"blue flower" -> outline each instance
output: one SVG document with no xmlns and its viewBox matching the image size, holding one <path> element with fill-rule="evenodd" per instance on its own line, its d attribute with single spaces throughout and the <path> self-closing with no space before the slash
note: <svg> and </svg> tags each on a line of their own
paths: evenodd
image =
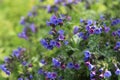
<svg viewBox="0 0 120 80">
<path fill-rule="evenodd" d="M 57 73 L 56 72 L 52 72 L 51 74 L 51 78 L 54 79 L 57 77 Z"/>
<path fill-rule="evenodd" d="M 22 63 L 23 66 L 26 66 L 27 64 L 26 60 L 25 62 L 24 60 Z"/>
<path fill-rule="evenodd" d="M 89 63 L 88 68 L 90 71 L 94 69 L 96 67 L 94 65 L 90 64 Z"/>
<path fill-rule="evenodd" d="M 60 40 L 64 40 L 65 38 L 65 36 L 63 35 L 59 35 L 58 38 Z"/>
<path fill-rule="evenodd" d="M 56 4 L 59 4 L 62 0 L 54 0 L 55 5 Z"/>
<path fill-rule="evenodd" d="M 111 26 L 112 25 L 113 26 L 119 24 L 120 24 L 120 19 L 119 18 L 117 19 L 112 20 Z"/>
<path fill-rule="evenodd" d="M 112 32 L 112 36 L 116 36 L 117 34 L 116 30 L 115 32 Z"/>
<path fill-rule="evenodd" d="M 84 33 L 83 32 L 79 32 L 78 37 L 83 38 L 84 37 Z"/>
<path fill-rule="evenodd" d="M 99 71 L 100 72 L 102 73 L 104 69 L 105 68 L 100 68 Z"/>
<path fill-rule="evenodd" d="M 61 18 L 57 18 L 54 14 L 50 19 L 50 21 L 47 21 L 47 25 L 50 26 L 55 27 L 55 26 L 63 24 L 63 20 Z"/>
<path fill-rule="evenodd" d="M 60 18 L 57 19 L 59 25 L 62 25 L 63 24 L 63 20 Z"/>
<path fill-rule="evenodd" d="M 45 63 L 46 65 L 46 62 L 43 58 L 40 62 L 41 63 L 44 65 Z"/>
<path fill-rule="evenodd" d="M 93 33 L 98 34 L 102 33 L 100 29 L 99 28 L 94 30 L 96 31 Z"/>
<path fill-rule="evenodd" d="M 28 15 L 30 17 L 34 16 L 33 15 L 32 12 L 29 12 Z"/>
<path fill-rule="evenodd" d="M 44 72 L 42 68 L 41 67 L 38 71 L 38 74 L 44 74 Z"/>
<path fill-rule="evenodd" d="M 58 67 L 60 67 L 61 63 L 62 62 L 58 62 L 60 61 L 54 58 L 52 58 L 52 62 L 53 66 Z"/>
<path fill-rule="evenodd" d="M 20 51 L 16 50 L 13 50 L 13 56 L 18 57 L 20 56 Z"/>
<path fill-rule="evenodd" d="M 84 62 L 90 61 L 88 60 L 91 58 L 87 57 L 84 57 Z"/>
<path fill-rule="evenodd" d="M 120 69 L 118 69 L 120 68 L 116 69 L 115 73 L 116 75 L 120 75 Z"/>
<path fill-rule="evenodd" d="M 32 23 L 31 25 L 30 23 L 30 28 L 32 32 L 36 32 L 36 28 L 34 23 Z"/>
<path fill-rule="evenodd" d="M 33 79 L 33 75 L 31 73 L 29 77 L 31 79 Z"/>
<path fill-rule="evenodd" d="M 59 35 L 64 35 L 64 30 L 60 30 L 58 31 Z"/>
<path fill-rule="evenodd" d="M 80 19 L 80 23 L 83 23 L 85 21 L 82 19 Z"/>
<path fill-rule="evenodd" d="M 87 25 L 92 25 L 93 21 L 94 20 L 87 20 Z"/>
<path fill-rule="evenodd" d="M 95 71 L 91 71 L 90 74 L 90 78 L 93 79 L 95 78 L 96 74 L 96 72 Z"/>
<path fill-rule="evenodd" d="M 18 80 L 25 80 L 22 78 L 18 78 Z"/>
<path fill-rule="evenodd" d="M 27 40 L 28 38 L 28 37 L 26 33 L 27 32 L 22 32 L 18 34 L 18 37 L 23 38 Z"/>
<path fill-rule="evenodd" d="M 21 25 L 25 25 L 25 17 L 21 17 L 20 23 Z"/>
<path fill-rule="evenodd" d="M 68 0 L 68 2 L 69 4 L 73 2 L 73 0 Z"/>
<path fill-rule="evenodd" d="M 48 46 L 48 42 L 44 39 L 43 38 L 40 42 L 46 49 Z"/>
<path fill-rule="evenodd" d="M 74 68 L 74 64 L 72 62 L 68 62 L 70 63 L 67 63 L 67 67 L 71 69 Z"/>
<path fill-rule="evenodd" d="M 52 50 L 53 48 L 53 46 L 49 45 L 47 47 L 48 50 Z"/>
<path fill-rule="evenodd" d="M 4 60 L 4 62 L 8 63 L 10 60 L 10 58 L 9 57 L 5 57 Z"/>
<path fill-rule="evenodd" d="M 107 34 L 110 30 L 110 28 L 108 27 L 104 27 L 104 30 Z"/>
<path fill-rule="evenodd" d="M 69 42 L 65 40 L 64 43 L 66 45 L 70 44 L 69 43 Z"/>
<path fill-rule="evenodd" d="M 56 41 L 55 40 L 51 40 L 50 43 L 51 46 L 56 46 Z"/>
<path fill-rule="evenodd" d="M 74 26 L 73 34 L 77 34 L 79 31 L 79 27 L 77 25 L 75 28 Z"/>
<path fill-rule="evenodd" d="M 1 64 L 3 65 L 0 65 L 0 69 L 6 73 L 8 75 L 10 75 L 11 72 L 7 69 L 5 64 Z"/>
<path fill-rule="evenodd" d="M 74 68 L 77 70 L 81 69 L 80 68 L 80 65 L 78 64 L 74 64 Z"/>
<path fill-rule="evenodd" d="M 91 55 L 90 51 L 87 50 L 85 51 L 84 52 L 85 57 L 91 57 Z"/>
<path fill-rule="evenodd" d="M 119 49 L 120 45 L 120 41 L 119 40 L 116 44 L 116 48 L 117 46 Z"/>
<path fill-rule="evenodd" d="M 60 42 L 56 42 L 56 47 L 60 48 L 61 47 L 61 43 Z"/>
<path fill-rule="evenodd" d="M 119 37 L 120 37 L 120 29 L 118 29 L 117 32 L 116 32 Z"/>
<path fill-rule="evenodd" d="M 47 78 L 51 78 L 49 79 L 53 78 L 51 77 L 51 75 L 52 77 L 51 72 L 47 72 Z"/>
<path fill-rule="evenodd" d="M 105 71 L 104 76 L 106 78 L 112 77 L 110 76 L 112 75 L 110 71 Z"/>
</svg>

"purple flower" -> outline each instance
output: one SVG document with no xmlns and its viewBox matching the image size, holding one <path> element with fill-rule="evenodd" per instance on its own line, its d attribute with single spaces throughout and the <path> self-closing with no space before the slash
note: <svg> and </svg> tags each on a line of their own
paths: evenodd
<svg viewBox="0 0 120 80">
<path fill-rule="evenodd" d="M 60 48 L 61 47 L 61 43 L 60 42 L 56 42 L 56 47 Z"/>
<path fill-rule="evenodd" d="M 79 32 L 78 37 L 83 38 L 84 37 L 84 33 L 83 32 Z"/>
<path fill-rule="evenodd" d="M 86 30 L 89 31 L 90 30 L 90 26 L 86 26 Z"/>
<path fill-rule="evenodd" d="M 63 35 L 59 35 L 58 38 L 60 40 L 64 40 L 65 38 L 65 36 Z"/>
<path fill-rule="evenodd" d="M 85 21 L 82 19 L 80 19 L 80 23 L 83 23 Z"/>
<path fill-rule="evenodd" d="M 120 29 L 117 30 L 117 34 L 120 38 Z"/>
<path fill-rule="evenodd" d="M 55 5 L 56 4 L 59 4 L 62 0 L 54 0 Z"/>
<path fill-rule="evenodd" d="M 119 49 L 120 45 L 120 41 L 119 40 L 116 44 L 116 48 L 117 46 Z"/>
<path fill-rule="evenodd" d="M 64 30 L 60 30 L 58 31 L 59 35 L 64 35 Z"/>
<path fill-rule="evenodd" d="M 90 71 L 94 69 L 96 67 L 94 65 L 90 64 L 89 63 L 88 68 Z"/>
<path fill-rule="evenodd" d="M 52 72 L 51 76 L 53 80 L 54 79 L 57 77 L 57 73 L 56 72 Z"/>
<path fill-rule="evenodd" d="M 73 0 L 67 0 L 69 4 L 73 2 Z"/>
<path fill-rule="evenodd" d="M 104 76 L 106 78 L 112 77 L 110 76 L 112 75 L 110 71 L 105 71 Z"/>
<path fill-rule="evenodd" d="M 29 12 L 28 15 L 29 17 L 33 16 L 32 12 Z"/>
<path fill-rule="evenodd" d="M 18 37 L 23 38 L 27 40 L 28 39 L 28 35 L 27 37 L 26 32 L 22 32 L 18 34 Z"/>
<path fill-rule="evenodd" d="M 63 20 L 60 18 L 57 19 L 59 25 L 62 25 L 63 24 Z"/>
<path fill-rule="evenodd" d="M 40 42 L 46 49 L 48 46 L 48 42 L 44 39 L 43 38 Z"/>
<path fill-rule="evenodd" d="M 23 66 L 26 66 L 27 64 L 26 60 L 25 62 L 24 60 L 22 63 Z"/>
<path fill-rule="evenodd" d="M 25 25 L 25 17 L 21 17 L 20 23 L 21 25 Z"/>
<path fill-rule="evenodd" d="M 11 72 L 7 69 L 5 64 L 1 64 L 3 65 L 0 65 L 0 69 L 6 73 L 8 75 L 10 75 Z"/>
<path fill-rule="evenodd" d="M 98 34 L 102 33 L 100 29 L 99 28 L 94 30 L 96 31 L 93 33 Z"/>
<path fill-rule="evenodd" d="M 48 45 L 47 48 L 48 50 L 52 50 L 53 48 L 53 46 L 52 45 Z"/>
<path fill-rule="evenodd" d="M 118 69 L 120 68 L 116 69 L 115 73 L 116 75 L 120 75 L 120 69 Z"/>
<path fill-rule="evenodd" d="M 104 69 L 105 68 L 100 68 L 99 71 L 100 72 L 102 73 Z"/>
<path fill-rule="evenodd" d="M 110 28 L 108 27 L 104 27 L 104 30 L 107 34 L 110 30 Z"/>
<path fill-rule="evenodd" d="M 21 53 L 27 49 L 18 47 L 18 49 L 14 50 L 13 51 L 12 55 L 13 57 L 17 57 L 18 58 L 21 54 Z"/>
<path fill-rule="evenodd" d="M 50 19 L 50 23 L 56 25 L 58 24 L 58 21 L 56 16 L 54 14 Z"/>
<path fill-rule="evenodd" d="M 116 30 L 115 32 L 112 32 L 112 36 L 116 36 L 117 34 Z"/>
<path fill-rule="evenodd" d="M 84 52 L 85 57 L 91 57 L 91 55 L 90 51 L 87 50 L 85 51 Z"/>
<path fill-rule="evenodd" d="M 46 64 L 46 62 L 43 58 L 40 62 L 41 63 L 44 65 Z"/>
<path fill-rule="evenodd" d="M 46 74 L 47 78 L 49 78 L 51 79 L 52 77 L 51 72 L 47 72 L 47 76 Z"/>
<path fill-rule="evenodd" d="M 18 78 L 18 80 L 25 80 L 22 78 Z"/>
<path fill-rule="evenodd" d="M 67 45 L 70 43 L 68 41 L 64 41 L 64 44 Z"/>
<path fill-rule="evenodd" d="M 33 75 L 31 73 L 29 77 L 31 79 L 33 79 Z"/>
<path fill-rule="evenodd" d="M 55 40 L 51 40 L 50 43 L 51 46 L 56 46 L 56 41 Z"/>
<path fill-rule="evenodd" d="M 47 76 L 46 74 L 47 78 L 51 79 L 55 79 L 57 77 L 57 73 L 55 72 L 47 72 Z"/>
<path fill-rule="evenodd" d="M 77 25 L 75 28 L 74 26 L 73 34 L 77 34 L 79 30 L 79 27 Z"/>
<path fill-rule="evenodd" d="M 81 69 L 80 68 L 80 65 L 78 64 L 74 64 L 74 68 L 77 70 Z"/>
<path fill-rule="evenodd" d="M 20 51 L 16 50 L 13 50 L 13 56 L 17 57 L 17 59 L 20 55 Z"/>
<path fill-rule="evenodd" d="M 61 63 L 60 61 L 54 58 L 52 58 L 52 62 L 53 66 L 58 67 L 60 67 Z"/>
<path fill-rule="evenodd" d="M 8 63 L 10 60 L 10 58 L 9 57 L 5 57 L 4 60 L 4 62 Z"/>
<path fill-rule="evenodd" d="M 92 25 L 93 21 L 91 20 L 87 20 L 87 25 L 89 25 L 87 26 Z"/>
<path fill-rule="evenodd" d="M 119 18 L 117 19 L 112 20 L 111 26 L 112 25 L 113 26 L 119 24 L 120 23 L 120 19 Z"/>
<path fill-rule="evenodd" d="M 70 63 L 67 63 L 67 67 L 71 69 L 74 68 L 74 64 L 72 62 L 68 62 Z"/>
<path fill-rule="evenodd" d="M 84 57 L 84 62 L 90 61 L 88 60 L 91 58 L 87 57 Z"/>
<path fill-rule="evenodd" d="M 91 79 L 95 78 L 96 74 L 96 72 L 95 71 L 91 71 L 90 73 L 90 77 Z"/>
<path fill-rule="evenodd" d="M 38 74 L 44 74 L 44 72 L 42 68 L 41 67 L 38 71 Z"/>
<path fill-rule="evenodd" d="M 32 32 L 36 32 L 36 28 L 33 22 L 31 25 L 30 23 L 30 28 Z"/>
<path fill-rule="evenodd" d="M 63 20 L 59 18 L 57 18 L 54 14 L 50 19 L 50 21 L 47 21 L 47 25 L 50 26 L 55 27 L 55 26 L 63 24 Z"/>
</svg>

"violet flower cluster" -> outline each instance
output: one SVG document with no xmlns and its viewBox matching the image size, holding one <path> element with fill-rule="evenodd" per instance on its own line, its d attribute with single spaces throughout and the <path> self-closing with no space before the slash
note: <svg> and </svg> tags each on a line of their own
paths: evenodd
<svg viewBox="0 0 120 80">
<path fill-rule="evenodd" d="M 73 34 L 77 34 L 78 36 L 79 37 L 83 39 L 84 40 L 88 39 L 90 35 L 94 34 L 98 35 L 104 32 L 107 33 L 110 31 L 110 27 L 108 27 L 104 25 L 99 25 L 98 27 L 97 22 L 98 21 L 88 20 L 81 20 L 83 19 L 80 20 L 81 26 L 80 27 L 76 26 L 74 27 Z M 84 28 L 83 32 L 82 29 L 82 28 Z M 84 26 L 86 27 L 83 27 Z"/>
<path fill-rule="evenodd" d="M 50 26 L 52 28 L 49 33 L 49 35 L 52 35 L 52 38 L 47 37 L 47 38 L 40 40 L 40 43 L 47 49 L 51 50 L 55 47 L 61 48 L 60 47 L 62 46 L 62 42 L 65 46 L 66 44 L 67 46 L 68 42 L 69 41 L 65 40 L 65 31 L 61 29 L 57 31 L 56 27 L 64 25 L 63 24 L 63 20 L 61 18 L 57 18 L 54 14 L 50 19 L 50 21 L 47 21 L 47 26 Z"/>
<path fill-rule="evenodd" d="M 30 11 L 26 17 L 22 16 L 24 17 L 21 17 L 20 24 L 24 27 L 21 33 L 18 34 L 19 39 L 20 38 L 24 38 L 22 39 L 28 40 L 31 35 L 31 32 L 34 33 L 37 31 L 37 28 L 33 21 L 31 21 L 31 18 L 33 18 L 37 15 L 37 11 L 35 7 L 33 7 L 32 11 Z"/>
</svg>

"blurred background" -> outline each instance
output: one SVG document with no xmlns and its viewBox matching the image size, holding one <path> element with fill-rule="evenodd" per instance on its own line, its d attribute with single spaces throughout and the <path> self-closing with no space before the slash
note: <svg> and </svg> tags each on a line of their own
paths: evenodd
<svg viewBox="0 0 120 80">
<path fill-rule="evenodd" d="M 12 53 L 12 49 L 16 48 L 17 47 L 21 44 L 22 44 L 24 40 L 23 41 L 19 39 L 17 35 L 18 35 L 18 34 L 22 29 L 21 25 L 19 24 L 21 16 L 23 16 L 27 15 L 27 14 L 36 3 L 35 1 L 37 0 L 12 0 L 14 1 L 8 0 L 0 0 L 0 63 L 1 65 L 3 61 L 5 56 L 6 56 Z M 2 74 L 4 73 L 0 73 L 0 80 L 4 80 L 5 79 L 1 77 L 5 77 L 7 76 Z M 2 72 L 1 69 L 0 72 Z"/>
</svg>

